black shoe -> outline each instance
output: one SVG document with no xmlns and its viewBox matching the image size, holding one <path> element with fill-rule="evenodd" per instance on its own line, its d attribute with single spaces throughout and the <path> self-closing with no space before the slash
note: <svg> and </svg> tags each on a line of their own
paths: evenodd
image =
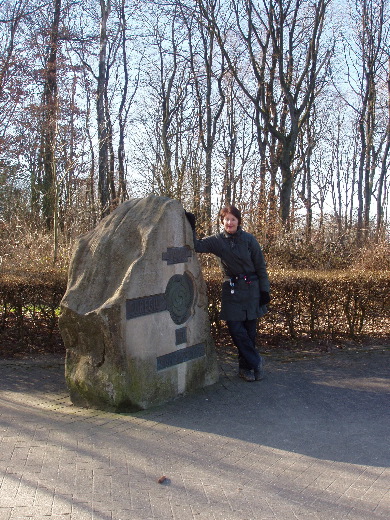
<svg viewBox="0 0 390 520">
<path fill-rule="evenodd" d="M 262 357 L 261 360 L 258 366 L 254 371 L 254 375 L 255 381 L 262 381 L 260 380 L 264 379 L 264 365 Z"/>
<path fill-rule="evenodd" d="M 255 381 L 255 377 L 251 370 L 247 369 L 241 369 L 240 367 L 239 372 L 239 377 L 243 378 L 245 381 L 249 382 L 253 382 Z"/>
</svg>

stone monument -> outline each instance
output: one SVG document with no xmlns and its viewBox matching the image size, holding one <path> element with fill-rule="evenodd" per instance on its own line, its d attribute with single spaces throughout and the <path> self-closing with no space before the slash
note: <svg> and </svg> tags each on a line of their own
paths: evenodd
<svg viewBox="0 0 390 520">
<path fill-rule="evenodd" d="M 218 378 L 218 366 L 208 318 L 206 287 L 193 245 L 192 231 L 180 202 L 165 197 L 149 196 L 126 201 L 100 222 L 94 230 L 82 236 L 76 243 L 69 269 L 68 287 L 61 304 L 60 329 L 66 349 L 65 375 L 72 402 L 78 405 L 112 411 L 134 411 L 147 408 L 173 399 L 180 395 L 216 382 Z"/>
</svg>

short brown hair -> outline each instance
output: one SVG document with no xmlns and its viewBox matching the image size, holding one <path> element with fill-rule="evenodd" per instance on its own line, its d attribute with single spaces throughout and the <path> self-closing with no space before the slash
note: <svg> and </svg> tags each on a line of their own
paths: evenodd
<svg viewBox="0 0 390 520">
<path fill-rule="evenodd" d="M 220 219 L 222 224 L 225 217 L 225 216 L 229 213 L 233 214 L 237 219 L 238 221 L 238 225 L 241 225 L 241 213 L 235 206 L 231 205 L 227 205 L 220 210 Z"/>
</svg>

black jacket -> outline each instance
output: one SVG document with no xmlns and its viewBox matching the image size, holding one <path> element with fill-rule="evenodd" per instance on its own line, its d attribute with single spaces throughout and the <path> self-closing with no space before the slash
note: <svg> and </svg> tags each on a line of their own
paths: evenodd
<svg viewBox="0 0 390 520">
<path fill-rule="evenodd" d="M 197 239 L 194 232 L 194 247 L 196 252 L 203 253 L 211 253 L 217 256 L 220 260 L 221 267 L 225 277 L 222 289 L 221 319 L 241 321 L 255 319 L 264 315 L 267 311 L 267 307 L 260 304 L 260 292 L 269 293 L 270 287 L 265 260 L 260 246 L 255 237 L 239 228 L 236 233 L 232 235 L 224 231 L 215 235 L 201 239 Z M 246 281 L 242 275 L 247 275 Z M 239 279 L 234 278 L 239 275 Z"/>
</svg>

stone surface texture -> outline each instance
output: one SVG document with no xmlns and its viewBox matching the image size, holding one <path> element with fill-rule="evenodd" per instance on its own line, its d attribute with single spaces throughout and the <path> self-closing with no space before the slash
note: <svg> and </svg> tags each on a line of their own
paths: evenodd
<svg viewBox="0 0 390 520">
<path fill-rule="evenodd" d="M 78 405 L 110 411 L 131 411 L 148 408 L 173 399 L 179 395 L 216 382 L 218 378 L 217 361 L 208 319 L 206 287 L 198 260 L 193 248 L 192 232 L 180 202 L 165 197 L 149 196 L 141 199 L 132 199 L 124 203 L 99 223 L 94 230 L 82 236 L 76 244 L 70 264 L 68 286 L 61 305 L 60 328 L 67 352 L 65 368 L 66 379 L 72 401 Z"/>
</svg>

